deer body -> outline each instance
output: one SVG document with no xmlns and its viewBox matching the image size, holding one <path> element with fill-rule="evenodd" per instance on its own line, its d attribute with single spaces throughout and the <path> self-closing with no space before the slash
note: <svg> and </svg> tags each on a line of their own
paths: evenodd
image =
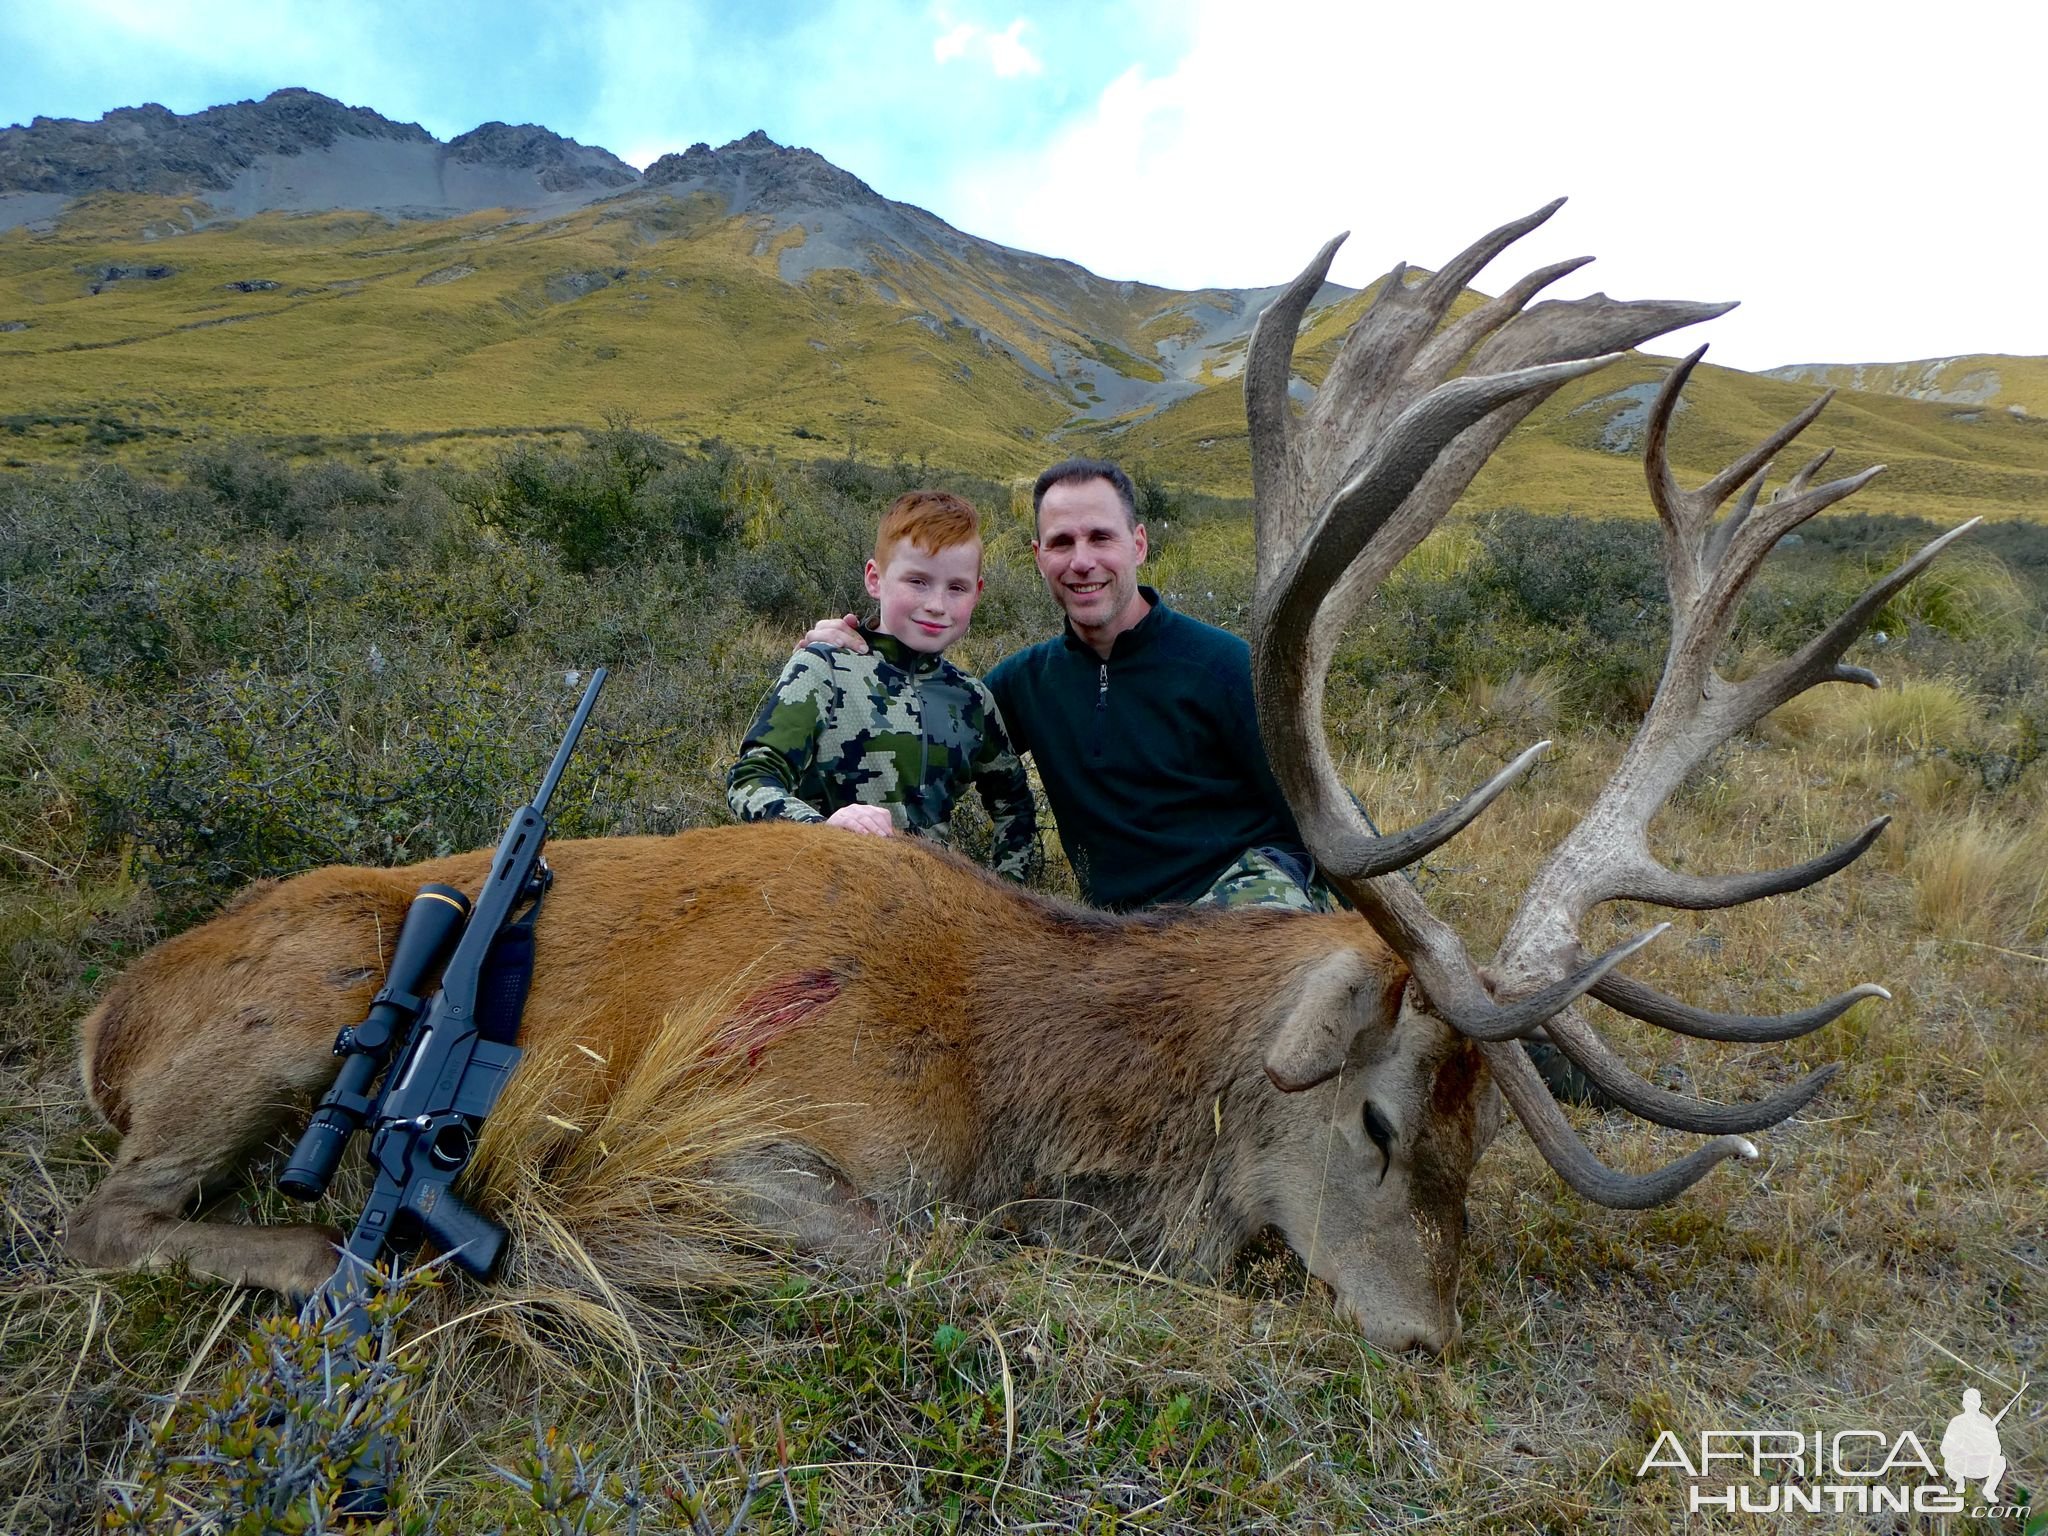
<svg viewBox="0 0 2048 1536">
<path fill-rule="evenodd" d="M 1453 320 L 1452 309 L 1489 260 L 1554 213 L 1556 204 L 1491 232 L 1419 283 L 1398 266 L 1346 336 L 1305 409 L 1291 401 L 1297 334 L 1340 242 L 1334 241 L 1260 314 L 1245 355 L 1257 573 L 1249 636 L 1260 733 L 1275 775 L 1322 874 L 1363 916 L 1182 912 L 1118 919 L 1030 897 L 916 845 L 777 826 L 562 845 L 522 1039 L 532 1050 L 579 1049 L 603 1066 L 591 1092 L 616 1092 L 643 1071 L 665 1013 L 688 999 L 730 999 L 713 1043 L 781 1102 L 808 1108 L 800 1131 L 723 1169 L 764 1223 L 815 1247 L 859 1243 L 891 1201 L 937 1197 L 985 1210 L 1038 1201 L 1041 1222 L 1091 1246 L 1214 1269 L 1258 1228 L 1275 1225 L 1375 1344 L 1441 1348 L 1453 1334 L 1465 1188 L 1504 1100 L 1556 1173 L 1589 1201 L 1630 1210 L 1667 1201 L 1814 1098 L 1832 1067 L 1752 1102 L 1720 1105 L 1647 1082 L 1572 1006 L 1584 996 L 1678 1034 L 1756 1044 L 1804 1036 L 1883 988 L 1869 984 L 1776 1018 L 1706 1012 L 1620 970 L 1658 931 L 1589 956 L 1579 928 L 1593 907 L 1624 899 L 1689 910 L 1728 907 L 1824 880 L 1870 847 L 1881 820 L 1827 853 L 1777 871 L 1707 876 L 1659 864 L 1647 836 L 1658 806 L 1717 747 L 1808 687 L 1877 682 L 1844 654 L 1884 604 L 1970 525 L 1945 533 L 1879 580 L 1795 652 L 1736 682 L 1714 672 L 1757 568 L 1789 530 L 1864 486 L 1880 467 L 1822 482 L 1823 453 L 1763 499 L 1771 464 L 1827 403 L 1818 401 L 1695 490 L 1679 487 L 1666 455 L 1667 431 L 1699 352 L 1672 371 L 1649 416 L 1644 469 L 1663 532 L 1673 632 L 1662 684 L 1622 765 L 1539 871 L 1485 968 L 1397 872 L 1466 827 L 1542 752 L 1534 746 L 1465 799 L 1390 837 L 1365 822 L 1332 759 L 1322 721 L 1324 680 L 1342 625 L 1450 509 L 1513 426 L 1563 385 L 1727 306 L 1646 300 L 1531 301 L 1582 261 L 1545 267 Z M 72 1223 L 71 1252 L 92 1263 L 174 1262 L 282 1289 L 310 1290 L 333 1268 L 326 1233 L 189 1223 L 185 1208 L 227 1180 L 333 1074 L 332 1037 L 364 1012 L 407 900 L 428 879 L 474 888 L 487 860 L 482 853 L 397 871 L 321 870 L 260 892 L 138 962 L 85 1025 L 88 1091 L 126 1138 L 113 1172 Z M 1641 1175 L 1604 1167 L 1551 1100 L 1519 1042 L 1546 1035 L 1622 1110 L 1708 1139 L 1674 1162 Z"/>
<path fill-rule="evenodd" d="M 665 1064 L 646 1059 L 666 1012 L 720 998 L 712 1048 L 777 1103 L 803 1107 L 801 1140 L 754 1149 L 724 1167 L 756 1220 L 806 1248 L 857 1249 L 893 1210 L 938 1198 L 980 1212 L 1012 1207 L 1021 1224 L 1106 1253 L 1214 1273 L 1257 1231 L 1276 1225 L 1367 1333 L 1391 1347 L 1441 1347 L 1456 1329 L 1457 1211 L 1483 1126 L 1474 1052 L 1447 1031 L 1394 1027 L 1406 971 L 1362 921 L 1348 915 L 1197 911 L 1120 918 L 1033 897 L 918 843 L 771 823 L 680 835 L 558 843 L 521 1042 L 531 1054 L 577 1048 L 604 1063 L 595 1092 Z M 397 870 L 328 868 L 263 888 L 137 962 L 85 1024 L 82 1067 L 95 1103 L 125 1138 L 116 1168 L 72 1223 L 71 1251 L 90 1263 L 168 1262 L 285 1291 L 311 1290 L 334 1266 L 330 1232 L 184 1220 L 186 1207 L 234 1178 L 333 1076 L 335 1032 L 361 1016 L 383 975 L 382 953 L 423 881 L 475 888 L 489 864 L 484 851 Z M 1369 1090 L 1388 1119 L 1417 1131 L 1395 1167 L 1358 1130 Z M 1429 1056 L 1427 1090 L 1456 1111 L 1425 1127 L 1427 1104 L 1394 1102 Z"/>
</svg>

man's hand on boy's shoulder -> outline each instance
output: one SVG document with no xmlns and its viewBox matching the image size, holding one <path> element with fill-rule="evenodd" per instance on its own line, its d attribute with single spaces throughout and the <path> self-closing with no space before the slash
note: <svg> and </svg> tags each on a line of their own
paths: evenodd
<svg viewBox="0 0 2048 1536">
<path fill-rule="evenodd" d="M 820 644 L 864 654 L 870 648 L 858 631 L 856 615 L 849 613 L 839 618 L 829 618 L 818 621 L 798 642 L 798 650 L 814 645 Z M 861 807 L 848 807 L 847 809 L 864 809 Z"/>
<path fill-rule="evenodd" d="M 886 837 L 894 835 L 895 830 L 892 815 L 887 807 L 863 804 L 853 804 L 841 808 L 826 818 L 827 823 L 852 832 Z"/>
</svg>

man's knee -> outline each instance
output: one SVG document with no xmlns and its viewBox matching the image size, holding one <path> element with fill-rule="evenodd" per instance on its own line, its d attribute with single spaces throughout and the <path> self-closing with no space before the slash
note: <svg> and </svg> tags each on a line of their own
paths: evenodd
<svg viewBox="0 0 2048 1536">
<path fill-rule="evenodd" d="M 1312 877 L 1300 878 L 1268 850 L 1250 849 L 1222 874 L 1194 905 L 1227 908 L 1265 906 L 1304 911 L 1332 911 L 1336 904 L 1333 894 L 1316 889 L 1321 884 Z"/>
</svg>

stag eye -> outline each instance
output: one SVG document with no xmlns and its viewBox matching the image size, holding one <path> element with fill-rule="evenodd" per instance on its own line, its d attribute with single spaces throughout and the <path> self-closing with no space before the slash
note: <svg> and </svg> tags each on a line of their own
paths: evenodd
<svg viewBox="0 0 2048 1536">
<path fill-rule="evenodd" d="M 1383 1183 L 1391 1163 L 1391 1146 L 1394 1139 L 1394 1131 L 1376 1105 L 1367 1100 L 1363 1108 L 1363 1119 L 1365 1132 L 1382 1154 L 1383 1162 L 1379 1181 Z"/>
</svg>

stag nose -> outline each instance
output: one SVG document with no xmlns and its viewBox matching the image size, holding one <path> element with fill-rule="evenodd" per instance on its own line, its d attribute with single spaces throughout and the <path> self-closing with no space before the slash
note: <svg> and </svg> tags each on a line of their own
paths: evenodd
<svg viewBox="0 0 2048 1536">
<path fill-rule="evenodd" d="M 1459 1322 L 1454 1318 L 1446 1325 L 1418 1321 L 1390 1330 L 1384 1340 L 1374 1339 L 1376 1346 L 1389 1353 L 1417 1352 L 1431 1356 L 1440 1356 L 1448 1352 L 1457 1342 L 1460 1331 Z"/>
<path fill-rule="evenodd" d="M 1440 1313 L 1340 1305 L 1340 1311 L 1373 1346 L 1388 1354 L 1417 1352 L 1433 1356 L 1444 1355 L 1456 1345 L 1461 1331 L 1461 1321 L 1453 1308 Z"/>
</svg>

